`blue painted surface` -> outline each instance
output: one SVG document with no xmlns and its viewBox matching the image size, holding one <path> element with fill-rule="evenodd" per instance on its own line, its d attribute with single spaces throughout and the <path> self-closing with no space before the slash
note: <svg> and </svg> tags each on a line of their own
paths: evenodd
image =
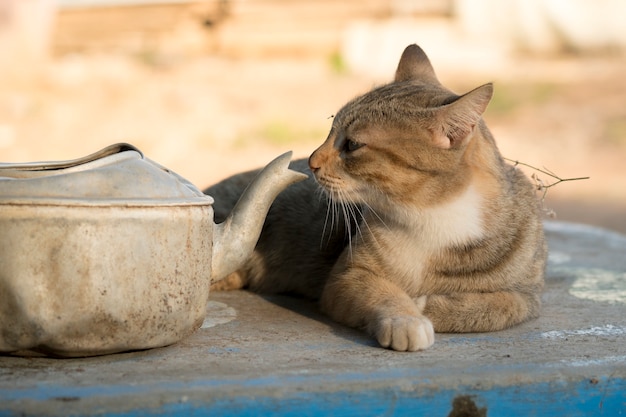
<svg viewBox="0 0 626 417">
<path fill-rule="evenodd" d="M 363 381 L 367 374 L 340 375 L 338 379 L 329 381 L 329 390 L 320 389 L 318 377 L 258 378 L 246 381 L 215 381 L 173 382 L 135 386 L 122 385 L 86 387 L 40 386 L 30 389 L 0 390 L 0 416 L 24 415 L 9 406 L 23 400 L 48 402 L 57 400 L 66 403 L 69 415 L 79 415 L 72 412 L 72 406 L 84 399 L 116 398 L 116 403 L 123 404 L 126 398 L 166 392 L 179 394 L 178 400 L 165 402 L 158 407 L 116 411 L 114 406 L 109 405 L 106 410 L 94 410 L 93 415 L 124 417 L 156 415 L 161 416 L 257 416 L 261 415 L 300 416 L 338 415 L 343 416 L 446 416 L 451 412 L 453 400 L 459 396 L 469 396 L 479 409 L 485 409 L 488 416 L 613 416 L 626 415 L 626 380 L 622 378 L 602 377 L 575 382 L 559 381 L 492 387 L 489 382 L 450 389 L 438 389 L 431 382 L 422 380 L 395 386 L 387 380 L 380 388 L 350 389 L 356 381 Z M 272 394 L 255 395 L 259 388 L 272 391 Z M 236 387 L 236 393 L 228 394 L 228 388 Z M 215 390 L 221 391 L 224 395 L 215 395 Z M 376 381 L 377 375 L 369 375 Z M 336 389 L 338 385 L 345 389 Z"/>
<path fill-rule="evenodd" d="M 466 389 L 441 391 L 415 392 L 387 389 L 379 391 L 322 393 L 299 393 L 286 399 L 266 398 L 242 398 L 219 400 L 211 404 L 195 408 L 193 404 L 169 405 L 164 411 L 173 415 L 180 413 L 193 413 L 200 416 L 239 416 L 243 417 L 263 415 L 300 416 L 338 415 L 347 416 L 382 416 L 413 417 L 417 415 L 432 416 L 446 416 L 451 412 L 454 398 L 460 395 L 469 395 L 479 408 L 484 408 L 487 414 L 495 416 L 542 416 L 546 415 L 563 416 L 620 415 L 626 411 L 625 387 L 623 379 L 617 385 L 613 380 L 610 387 L 599 382 L 594 386 L 587 381 L 576 384 L 555 385 L 550 383 L 486 390 Z"/>
</svg>

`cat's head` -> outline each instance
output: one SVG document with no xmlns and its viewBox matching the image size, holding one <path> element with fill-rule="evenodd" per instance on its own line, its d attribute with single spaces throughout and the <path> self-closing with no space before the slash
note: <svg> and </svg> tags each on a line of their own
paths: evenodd
<svg viewBox="0 0 626 417">
<path fill-rule="evenodd" d="M 319 183 L 334 197 L 345 202 L 366 203 L 373 206 L 392 203 L 426 207 L 436 205 L 446 194 L 463 187 L 471 173 L 466 169 L 465 152 L 481 133 L 481 117 L 492 95 L 492 84 L 486 84 L 462 96 L 456 95 L 440 84 L 426 55 L 418 45 L 409 45 L 402 55 L 393 82 L 375 89 L 349 102 L 335 115 L 332 127 L 327 139 L 310 157 L 309 164 Z"/>
</svg>

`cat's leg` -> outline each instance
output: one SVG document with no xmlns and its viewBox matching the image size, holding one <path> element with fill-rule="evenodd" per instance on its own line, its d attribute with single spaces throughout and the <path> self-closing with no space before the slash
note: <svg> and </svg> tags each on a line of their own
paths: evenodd
<svg viewBox="0 0 626 417">
<path fill-rule="evenodd" d="M 247 274 L 242 271 L 237 271 L 230 274 L 224 278 L 216 282 L 212 283 L 210 287 L 211 291 L 223 291 L 236 290 L 241 289 L 247 286 L 248 282 L 247 278 Z"/>
<path fill-rule="evenodd" d="M 383 347 L 392 349 L 398 351 L 416 351 L 425 349 L 431 346 L 434 342 L 434 329 L 432 324 L 424 315 L 396 315 L 384 314 L 377 319 L 371 320 L 366 329 L 369 334 L 376 338 L 379 344 Z"/>
<path fill-rule="evenodd" d="M 415 351 L 429 348 L 434 342 L 434 331 L 431 322 L 421 313 L 418 305 L 399 287 L 390 281 L 379 278 L 376 273 L 364 269 L 352 268 L 340 274 L 331 277 L 324 288 L 320 302 L 322 310 L 334 320 L 352 327 L 365 329 L 371 336 L 375 337 L 381 346 L 399 351 Z"/>
<path fill-rule="evenodd" d="M 517 292 L 495 292 L 491 293 L 461 293 L 445 295 L 430 295 L 415 301 L 424 305 L 423 314 L 431 320 L 436 332 L 484 332 L 501 330 L 534 318 L 538 316 L 540 308 L 540 294 L 528 294 Z"/>
</svg>

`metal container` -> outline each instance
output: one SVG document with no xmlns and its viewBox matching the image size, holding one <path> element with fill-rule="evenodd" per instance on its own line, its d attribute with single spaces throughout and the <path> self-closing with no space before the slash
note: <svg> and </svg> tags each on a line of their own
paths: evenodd
<svg viewBox="0 0 626 417">
<path fill-rule="evenodd" d="M 218 279 L 235 270 L 253 249 L 271 201 L 286 185 L 302 178 L 291 176 L 277 185 L 274 181 L 260 181 L 270 192 L 256 190 L 263 203 L 252 212 L 239 211 L 239 229 L 230 224 L 228 236 L 213 220 L 212 199 L 180 176 L 144 157 L 139 150 L 129 144 L 116 144 L 84 158 L 65 162 L 14 164 L 0 164 L 0 352 L 13 352 L 28 349 L 61 356 L 84 356 L 155 347 L 175 343 L 198 328 L 204 320 L 211 279 Z M 280 170 L 286 171 L 288 156 L 282 158 Z M 283 173 L 269 173 L 265 177 L 284 177 Z M 243 234 L 246 242 L 236 240 Z"/>
</svg>

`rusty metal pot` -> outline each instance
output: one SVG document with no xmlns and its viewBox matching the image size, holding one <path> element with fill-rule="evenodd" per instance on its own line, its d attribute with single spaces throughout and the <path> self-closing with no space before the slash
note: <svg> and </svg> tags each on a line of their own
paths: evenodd
<svg viewBox="0 0 626 417">
<path fill-rule="evenodd" d="M 117 144 L 81 159 L 63 162 L 15 164 L 0 164 L 0 352 L 35 350 L 59 356 L 86 356 L 162 346 L 177 342 L 197 329 L 204 320 L 211 280 L 217 280 L 237 269 L 253 250 L 271 202 L 287 186 L 306 177 L 287 168 L 291 154 L 285 154 L 270 163 L 251 185 L 227 221 L 216 226 L 213 222 L 213 199 L 173 172 L 145 158 L 139 150 L 129 144 Z"/>
</svg>

